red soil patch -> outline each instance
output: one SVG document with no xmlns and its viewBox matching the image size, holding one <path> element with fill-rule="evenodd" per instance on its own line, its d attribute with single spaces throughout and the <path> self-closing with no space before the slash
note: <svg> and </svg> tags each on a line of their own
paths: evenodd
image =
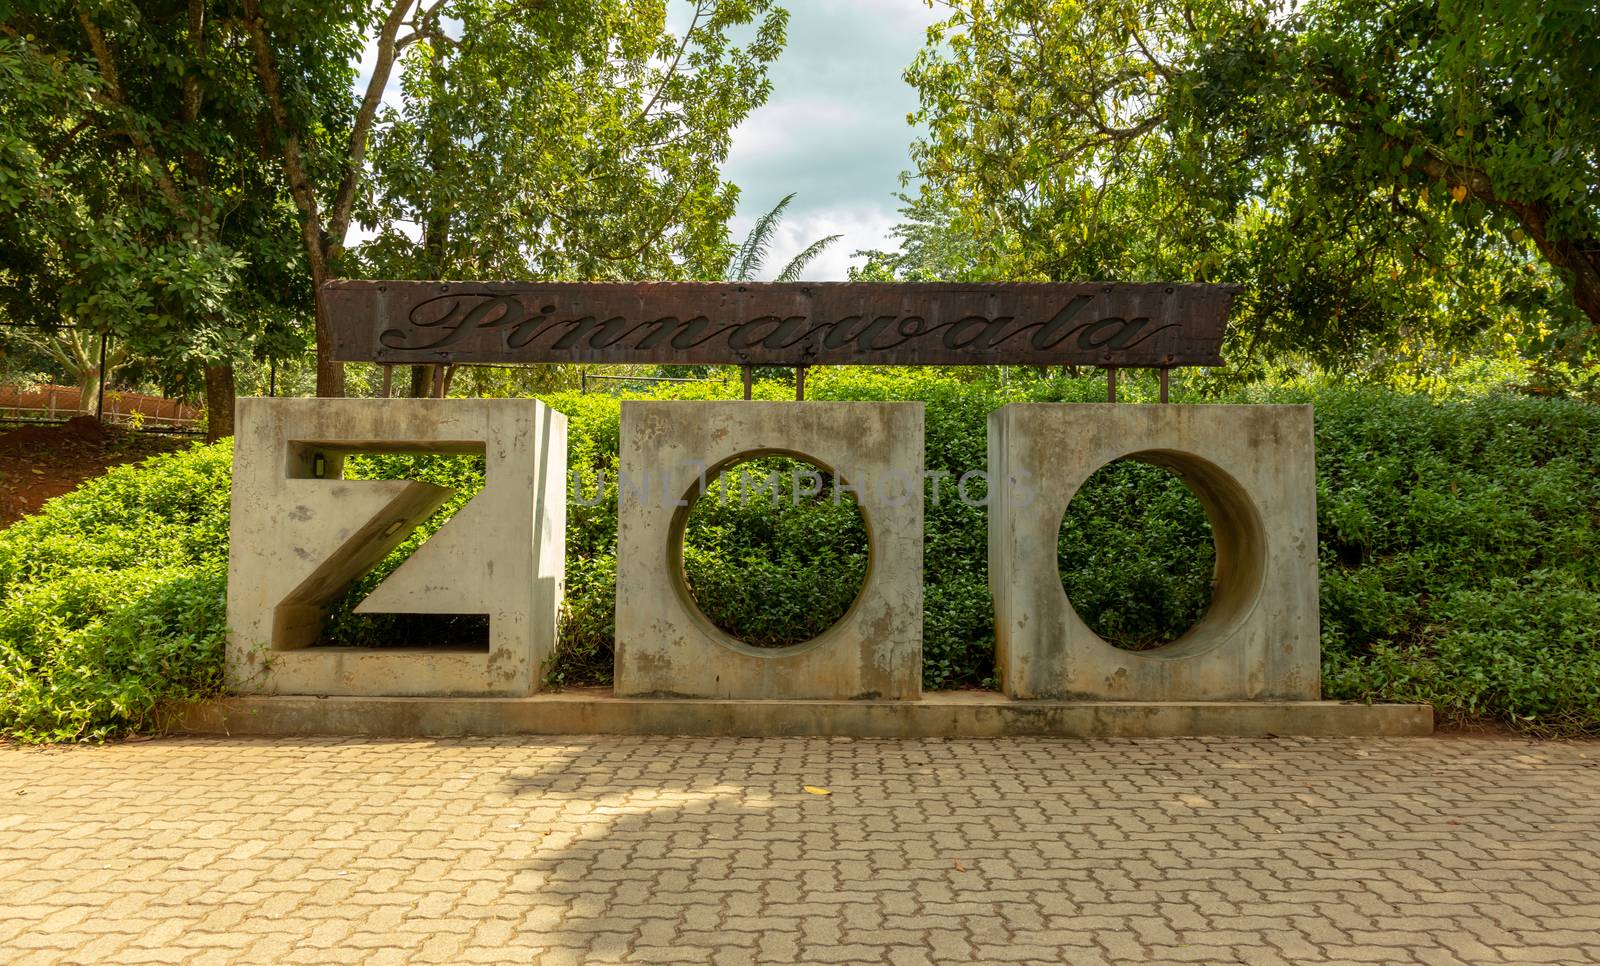
<svg viewBox="0 0 1600 966">
<path fill-rule="evenodd" d="M 111 467 L 139 461 L 149 456 L 188 447 L 194 439 L 129 432 L 112 427 L 104 427 L 91 416 L 79 416 L 59 425 L 23 427 L 0 435 L 0 527 L 11 524 L 24 515 L 36 512 L 46 500 L 73 490 L 86 480 L 103 474 Z"/>
</svg>

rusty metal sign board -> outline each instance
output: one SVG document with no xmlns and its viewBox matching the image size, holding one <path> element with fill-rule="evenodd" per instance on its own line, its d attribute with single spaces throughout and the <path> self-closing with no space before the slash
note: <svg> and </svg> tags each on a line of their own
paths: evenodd
<svg viewBox="0 0 1600 966">
<path fill-rule="evenodd" d="M 1118 367 L 1221 365 L 1220 344 L 1237 287 L 1203 284 L 1007 283 L 599 283 L 332 281 L 324 289 L 335 337 L 335 359 L 388 363 L 688 363 L 778 365 L 908 365 L 1069 364 Z"/>
</svg>

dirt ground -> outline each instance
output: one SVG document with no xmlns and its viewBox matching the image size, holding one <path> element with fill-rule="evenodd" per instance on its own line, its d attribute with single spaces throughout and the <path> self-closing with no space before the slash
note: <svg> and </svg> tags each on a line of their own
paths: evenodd
<svg viewBox="0 0 1600 966">
<path fill-rule="evenodd" d="M 92 416 L 81 416 L 59 425 L 33 425 L 0 433 L 0 527 L 38 510 L 46 500 L 70 491 L 86 480 L 103 474 L 112 467 L 189 446 L 196 437 L 148 433 L 138 433 L 100 425 Z"/>
</svg>

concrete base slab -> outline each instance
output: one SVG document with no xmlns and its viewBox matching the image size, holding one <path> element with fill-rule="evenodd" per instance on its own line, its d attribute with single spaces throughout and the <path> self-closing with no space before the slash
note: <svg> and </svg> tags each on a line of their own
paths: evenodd
<svg viewBox="0 0 1600 966">
<path fill-rule="evenodd" d="M 247 735 L 327 735 L 397 737 L 444 737 L 468 735 L 661 734 L 709 736 L 834 736 L 900 738 L 1033 736 L 1073 737 L 1270 736 L 1419 736 L 1433 733 L 1432 706 L 1331 702 L 1084 702 L 1022 701 L 987 692 L 938 692 L 916 701 L 674 699 L 618 697 L 608 690 L 584 690 L 510 698 L 239 696 L 190 706 L 169 715 L 165 730 L 180 733 Z"/>
</svg>

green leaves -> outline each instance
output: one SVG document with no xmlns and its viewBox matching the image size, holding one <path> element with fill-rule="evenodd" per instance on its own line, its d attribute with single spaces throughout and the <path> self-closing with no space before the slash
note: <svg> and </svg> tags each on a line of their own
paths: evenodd
<svg viewBox="0 0 1600 966">
<path fill-rule="evenodd" d="M 1524 354 L 1594 367 L 1600 355 L 1600 156 L 1600 52 L 1572 39 L 1600 33 L 1600 8 L 1582 1 L 1472 0 L 1378 6 L 1364 0 L 1317 0 L 1305 5 L 1256 0 L 1097 6 L 1034 0 L 953 3 L 943 43 L 931 42 L 905 74 L 919 92 L 927 135 L 911 147 L 924 188 L 908 231 L 955 233 L 947 246 L 970 245 L 966 277 L 1135 280 L 1204 278 L 1245 284 L 1230 356 L 1244 365 L 1268 356 L 1302 355 L 1336 371 L 1364 372 L 1398 363 L 1426 370 L 1430 356 L 1482 349 L 1484 333 L 1509 334 Z M 1515 228 L 1536 246 L 1504 241 Z M 1430 186 L 1435 203 L 1415 201 Z"/>
<path fill-rule="evenodd" d="M 138 467 L 120 466 L 0 533 L 0 735 L 24 741 L 99 740 L 147 727 L 164 703 L 210 697 L 220 691 L 224 640 L 230 445 L 220 444 L 153 459 Z"/>
<path fill-rule="evenodd" d="M 0 111 L 0 312 L 15 321 L 52 325 L 71 322 L 93 332 L 109 332 L 157 370 L 168 374 L 245 359 L 295 325 L 307 302 L 295 220 L 263 138 L 256 83 L 232 11 L 205 4 L 92 4 L 84 7 L 40 2 L 7 22 L 17 30 L 0 39 L 0 76 L 7 78 L 7 97 Z"/>
<path fill-rule="evenodd" d="M 403 60 L 403 107 L 386 113 L 372 141 L 373 186 L 358 209 L 358 220 L 377 235 L 358 252 L 363 271 L 382 277 L 603 279 L 720 277 L 727 259 L 725 229 L 738 193 L 719 176 L 733 130 L 770 92 L 765 70 L 782 48 L 786 14 L 767 0 L 695 0 L 683 35 L 666 30 L 665 3 L 560 2 L 530 6 L 501 0 L 457 0 L 446 5 L 435 34 L 410 49 Z"/>
</svg>

